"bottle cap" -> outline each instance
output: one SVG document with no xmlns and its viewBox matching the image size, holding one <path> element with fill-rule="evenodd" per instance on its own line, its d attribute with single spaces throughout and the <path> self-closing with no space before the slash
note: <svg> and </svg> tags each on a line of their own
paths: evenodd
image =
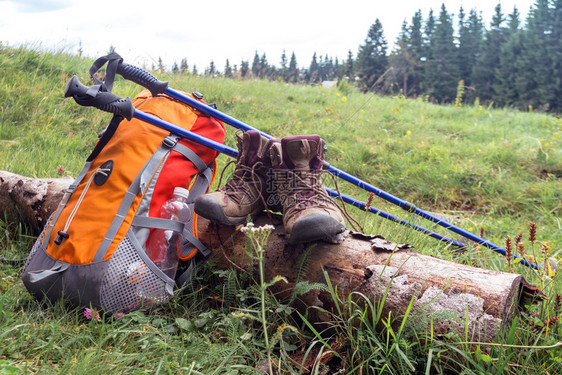
<svg viewBox="0 0 562 375">
<path fill-rule="evenodd" d="M 186 189 L 181 187 L 176 187 L 174 190 L 173 194 L 176 195 L 183 197 L 186 199 L 189 197 L 189 190 Z"/>
</svg>

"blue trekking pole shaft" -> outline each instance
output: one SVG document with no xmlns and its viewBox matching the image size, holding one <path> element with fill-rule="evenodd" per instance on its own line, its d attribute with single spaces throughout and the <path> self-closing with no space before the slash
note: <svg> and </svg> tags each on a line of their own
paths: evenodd
<svg viewBox="0 0 562 375">
<path fill-rule="evenodd" d="M 162 93 L 179 100 L 192 107 L 210 116 L 218 119 L 234 127 L 245 131 L 250 130 L 254 130 L 259 132 L 265 137 L 269 139 L 274 137 L 221 112 L 205 104 L 169 87 L 167 83 L 158 80 L 150 74 L 139 68 L 122 63 L 117 67 L 117 72 L 125 78 L 137 83 L 149 89 L 153 96 Z M 333 174 L 338 177 L 380 197 L 385 200 L 398 206 L 407 211 L 415 214 L 433 222 L 478 244 L 488 248 L 504 256 L 506 255 L 506 250 L 488 241 L 434 216 L 418 208 L 411 203 L 403 200 L 351 175 L 332 166 L 325 162 L 324 168 L 328 170 Z M 535 268 L 539 268 L 533 263 L 529 264 L 526 260 L 522 259 L 520 263 Z"/>
<path fill-rule="evenodd" d="M 369 206 L 365 203 L 344 195 L 341 195 L 343 201 L 356 207 L 362 210 L 367 210 L 386 219 L 397 223 L 402 225 L 424 233 L 431 237 L 441 241 L 448 242 L 452 244 L 461 248 L 465 246 L 464 244 L 431 231 L 427 229 L 404 220 L 385 212 L 386 211 L 379 210 L 371 206 Z M 339 196 L 337 192 L 326 188 L 327 193 L 335 198 Z"/>
<path fill-rule="evenodd" d="M 385 192 L 347 173 L 330 166 L 329 171 L 336 176 L 378 196 L 398 206 L 407 211 L 411 212 L 431 221 L 478 244 L 488 248 L 506 257 L 506 250 L 461 228 L 440 219 L 420 209 L 411 203 L 403 200 Z M 520 258 L 522 264 L 538 269 L 538 266 L 533 263 L 528 262 L 524 259 L 514 254 L 514 258 Z M 412 226 L 414 224 L 407 223 Z"/>
</svg>

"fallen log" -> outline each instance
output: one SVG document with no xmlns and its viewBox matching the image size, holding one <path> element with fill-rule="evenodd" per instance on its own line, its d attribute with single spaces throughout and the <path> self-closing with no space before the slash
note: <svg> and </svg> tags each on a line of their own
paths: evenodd
<svg viewBox="0 0 562 375">
<path fill-rule="evenodd" d="M 274 223 L 275 227 L 266 246 L 265 264 L 266 278 L 270 280 L 279 275 L 285 277 L 289 283 L 277 283 L 270 289 L 280 298 L 289 298 L 297 282 L 321 283 L 326 284 L 328 278 L 344 301 L 351 292 L 358 302 L 370 301 L 375 307 L 382 305 L 381 317 L 394 319 L 394 323 L 398 325 L 411 306 L 409 322 L 419 325 L 423 331 L 432 326 L 434 335 L 456 332 L 464 335 L 465 327 L 470 340 L 491 341 L 505 324 L 509 322 L 517 310 L 521 291 L 527 284 L 521 275 L 487 270 L 447 261 L 412 251 L 409 246 L 392 243 L 379 236 L 369 236 L 348 231 L 338 243 L 319 242 L 305 245 L 289 245 L 285 238 L 282 224 Z M 9 204 L 17 210 L 27 210 L 34 215 L 38 228 L 44 223 L 72 181 L 71 179 L 33 179 L 0 171 L 0 197 L 4 197 L 2 210 L 10 209 Z M 219 267 L 224 268 L 234 267 L 244 271 L 252 261 L 247 253 L 245 235 L 234 228 L 215 225 L 205 220 L 199 220 L 198 229 L 200 240 L 211 249 Z M 315 289 L 299 297 L 294 306 L 302 312 L 306 310 L 309 320 L 319 325 L 329 322 L 331 313 L 337 311 L 336 301 L 327 290 Z M 256 219 L 256 226 L 271 222 L 267 216 Z"/>
<path fill-rule="evenodd" d="M 41 229 L 51 213 L 55 210 L 63 196 L 65 191 L 73 181 L 71 177 L 39 179 L 26 177 L 15 174 L 5 171 L 0 171 L 0 205 L 2 218 L 6 217 L 9 222 L 22 222 L 33 234 L 38 235 Z"/>
</svg>

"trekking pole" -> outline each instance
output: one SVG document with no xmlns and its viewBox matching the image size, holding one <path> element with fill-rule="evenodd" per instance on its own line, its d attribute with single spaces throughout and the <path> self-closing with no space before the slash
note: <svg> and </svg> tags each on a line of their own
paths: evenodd
<svg viewBox="0 0 562 375">
<path fill-rule="evenodd" d="M 123 99 L 110 92 L 96 91 L 95 86 L 91 87 L 87 87 L 80 82 L 76 75 L 69 80 L 65 89 L 65 97 L 73 97 L 78 104 L 84 106 L 91 106 L 110 113 L 121 116 L 129 120 L 133 117 L 171 132 L 189 140 L 214 150 L 232 157 L 236 157 L 239 152 L 223 144 L 199 135 L 134 108 L 131 99 L 128 97 Z"/>
<path fill-rule="evenodd" d="M 186 104 L 210 116 L 220 120 L 236 128 L 243 130 L 254 130 L 259 132 L 269 140 L 272 136 L 221 112 L 205 104 L 169 87 L 167 82 L 161 81 L 157 79 L 149 73 L 139 68 L 120 62 L 117 67 L 117 73 L 121 75 L 125 78 L 141 85 L 151 91 L 153 96 L 162 93 L 181 101 Z M 506 250 L 488 241 L 462 229 L 425 211 L 418 208 L 414 204 L 401 199 L 351 175 L 330 165 L 330 164 L 324 161 L 324 168 L 336 176 L 369 192 L 371 192 L 385 200 L 407 211 L 422 217 L 435 223 L 478 244 L 488 248 L 504 256 L 506 255 Z M 527 266 L 539 269 L 534 263 L 529 264 L 524 258 L 520 262 Z M 519 258 L 516 254 L 514 257 Z"/>
<path fill-rule="evenodd" d="M 133 117 L 150 124 L 166 130 L 172 133 L 199 144 L 234 158 L 238 156 L 238 151 L 225 145 L 204 137 L 134 108 L 129 97 L 123 99 L 112 93 L 101 91 L 95 87 L 88 87 L 82 84 L 75 75 L 69 81 L 65 89 L 65 97 L 73 97 L 78 104 L 85 106 L 92 106 L 104 111 L 125 117 L 129 120 Z M 422 232 L 436 239 L 447 242 L 459 247 L 465 247 L 462 243 L 403 220 L 383 211 L 370 207 L 365 203 L 339 193 L 331 189 L 325 188 L 328 194 L 334 197 L 340 197 L 347 203 L 379 215 L 384 218 L 409 227 Z"/>
</svg>

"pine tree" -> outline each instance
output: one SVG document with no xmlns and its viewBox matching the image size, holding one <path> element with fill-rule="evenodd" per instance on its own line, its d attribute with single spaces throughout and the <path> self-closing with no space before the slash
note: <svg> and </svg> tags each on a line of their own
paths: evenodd
<svg viewBox="0 0 562 375">
<path fill-rule="evenodd" d="M 206 69 L 205 75 L 208 76 L 213 77 L 217 75 L 217 73 L 215 65 L 213 60 L 211 60 L 210 64 L 208 68 L 209 69 Z"/>
<path fill-rule="evenodd" d="M 499 65 L 496 71 L 496 79 L 494 87 L 495 96 L 494 99 L 500 106 L 516 106 L 520 107 L 524 106 L 520 99 L 521 94 L 518 86 L 521 82 L 519 77 L 523 72 L 522 60 L 519 58 L 524 54 L 523 31 L 518 29 L 519 22 L 516 7 L 510 17 L 510 21 L 507 29 L 508 33 L 506 40 L 502 45 L 499 55 Z"/>
<path fill-rule="evenodd" d="M 198 74 L 198 70 L 196 65 L 194 63 L 192 71 L 192 75 L 197 76 Z"/>
<path fill-rule="evenodd" d="M 427 88 L 427 93 L 439 102 L 452 102 L 456 96 L 457 85 L 460 78 L 460 70 L 458 64 L 456 47 L 454 41 L 452 17 L 447 11 L 444 3 L 441 7 L 439 18 L 431 38 L 431 55 L 425 63 L 424 76 L 424 82 Z"/>
<path fill-rule="evenodd" d="M 339 81 L 340 79 L 341 81 L 341 65 L 340 65 L 338 57 L 336 57 L 335 60 L 333 70 L 334 79 Z"/>
<path fill-rule="evenodd" d="M 552 58 L 552 77 L 549 92 L 550 90 L 552 99 L 550 105 L 550 109 L 558 113 L 562 112 L 562 0 L 553 0 L 553 18 L 552 22 L 553 26 L 552 31 L 552 39 L 553 43 L 550 47 L 551 51 L 550 53 Z"/>
<path fill-rule="evenodd" d="M 464 81 L 466 87 L 472 88 L 473 78 L 472 73 L 477 60 L 481 52 L 481 47 L 483 39 L 483 34 L 484 28 L 481 16 L 477 12 L 474 8 L 469 13 L 468 19 L 465 21 L 459 21 L 459 45 L 458 50 L 459 58 L 460 76 Z M 471 90 L 467 94 L 468 99 L 473 101 L 473 94 Z M 459 19 L 461 18 L 459 13 Z"/>
<path fill-rule="evenodd" d="M 158 69 L 160 73 L 164 73 L 165 71 L 165 69 L 162 58 L 160 56 L 158 59 Z"/>
<path fill-rule="evenodd" d="M 258 72 L 259 77 L 263 79 L 264 78 L 268 76 L 269 65 L 267 61 L 266 55 L 267 54 L 263 53 L 259 61 L 259 74 Z"/>
<path fill-rule="evenodd" d="M 355 67 L 353 54 L 351 50 L 350 51 L 349 49 L 347 58 L 343 68 L 344 76 L 348 79 L 354 81 L 355 70 L 354 69 Z"/>
<path fill-rule="evenodd" d="M 389 88 L 395 84 L 396 84 L 404 96 L 409 96 L 411 90 L 410 85 L 417 68 L 420 66 L 419 61 L 419 57 L 413 50 L 411 46 L 411 33 L 405 20 L 402 25 L 401 32 L 396 43 L 396 47 L 389 57 L 389 65 L 391 66 L 393 74 L 388 77 L 385 81 L 385 86 Z"/>
<path fill-rule="evenodd" d="M 180 66 L 180 70 L 182 74 L 186 74 L 188 72 L 188 68 L 187 59 L 185 58 L 184 57 L 181 61 Z"/>
<path fill-rule="evenodd" d="M 387 49 L 387 43 L 384 36 L 382 25 L 379 19 L 376 19 L 369 29 L 368 33 L 363 45 L 360 46 L 357 57 L 356 70 L 360 79 L 360 83 L 361 87 L 364 92 L 375 90 L 375 85 L 385 72 L 388 67 L 388 61 L 386 53 Z"/>
<path fill-rule="evenodd" d="M 256 50 L 251 68 L 251 70 L 253 77 L 258 78 L 261 70 L 260 61 L 259 55 L 258 54 Z"/>
<path fill-rule="evenodd" d="M 560 45 L 560 40 L 554 40 L 554 33 L 555 27 L 554 23 L 555 15 L 549 0 L 537 0 L 534 7 L 531 11 L 528 18 L 526 31 L 524 34 L 524 52 L 523 59 L 528 68 L 521 78 L 522 83 L 526 84 L 521 92 L 522 99 L 528 104 L 534 107 L 543 106 L 547 109 L 553 103 L 558 100 L 552 96 L 556 89 L 552 85 L 555 61 L 553 55 L 560 54 L 557 50 Z"/>
<path fill-rule="evenodd" d="M 514 7 L 513 11 L 508 17 L 508 30 L 511 32 L 515 32 L 519 30 L 521 22 L 520 19 L 520 14 L 517 8 L 518 7 Z"/>
<path fill-rule="evenodd" d="M 293 51 L 289 62 L 288 75 L 288 79 L 286 80 L 290 83 L 297 83 L 299 80 L 299 72 L 298 70 L 296 57 L 294 52 Z"/>
<path fill-rule="evenodd" d="M 428 18 L 425 23 L 424 31 L 423 46 L 422 54 L 421 55 L 423 60 L 425 61 L 429 60 L 432 56 L 432 48 L 433 34 L 435 30 L 435 21 L 432 8 L 429 10 Z"/>
<path fill-rule="evenodd" d="M 467 58 L 470 54 L 469 49 L 469 29 L 467 21 L 465 19 L 465 14 L 462 5 L 459 10 L 458 19 L 458 28 L 459 32 L 458 43 L 458 61 L 461 79 L 464 79 L 466 84 L 468 84 L 470 73 L 472 67 L 469 63 Z"/>
<path fill-rule="evenodd" d="M 418 10 L 412 18 L 411 25 L 409 28 L 409 41 L 411 53 L 415 54 L 421 58 L 422 56 L 423 43 L 422 26 L 422 17 L 421 10 Z"/>
<path fill-rule="evenodd" d="M 172 68 L 172 73 L 175 74 L 179 73 L 179 67 L 177 63 L 178 62 L 174 62 Z"/>
<path fill-rule="evenodd" d="M 505 41 L 504 29 L 502 27 L 504 20 L 504 16 L 501 10 L 501 5 L 498 3 L 495 8 L 495 12 L 490 25 L 490 30 L 488 30 L 482 44 L 481 53 L 474 66 L 472 74 L 472 84 L 475 89 L 475 95 L 485 102 L 493 101 L 496 96 L 494 88 L 497 84 L 496 71 L 499 67 L 500 63 L 500 53 L 502 46 Z"/>
<path fill-rule="evenodd" d="M 231 65 L 230 67 L 229 59 L 226 59 L 225 67 L 224 72 L 224 77 L 227 78 L 232 78 L 233 75 Z"/>
<path fill-rule="evenodd" d="M 306 75 L 306 82 L 309 83 L 318 83 L 320 79 L 319 72 L 319 64 L 318 64 L 316 52 L 314 52 L 308 71 Z"/>
<path fill-rule="evenodd" d="M 411 70 L 409 80 L 410 80 L 409 89 L 410 93 L 415 96 L 422 94 L 423 84 L 423 64 L 426 58 L 423 54 L 424 49 L 423 45 L 422 20 L 422 15 L 421 10 L 418 10 L 412 18 L 410 27 L 409 28 L 409 44 L 408 48 L 410 56 L 410 60 L 413 69 Z"/>
<path fill-rule="evenodd" d="M 281 76 L 285 82 L 288 82 L 288 62 L 285 49 L 283 52 L 281 56 L 280 67 L 280 72 Z"/>
<path fill-rule="evenodd" d="M 243 79 L 247 77 L 250 70 L 249 62 L 247 61 L 242 60 L 241 62 L 240 69 L 240 77 Z"/>
</svg>

